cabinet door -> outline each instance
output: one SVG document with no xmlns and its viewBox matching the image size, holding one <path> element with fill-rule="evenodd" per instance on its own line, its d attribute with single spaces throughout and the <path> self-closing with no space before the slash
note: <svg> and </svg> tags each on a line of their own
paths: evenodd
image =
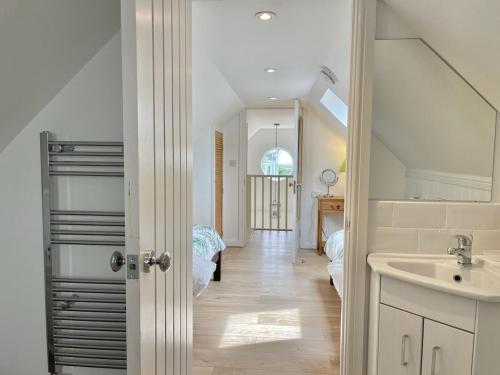
<svg viewBox="0 0 500 375">
<path fill-rule="evenodd" d="M 474 335 L 468 332 L 425 319 L 424 324 L 424 333 L 422 367 L 422 375 L 471 375 L 472 369 L 473 345 Z"/>
<path fill-rule="evenodd" d="M 420 375 L 423 318 L 419 316 L 400 310 L 381 304 L 380 306 L 379 329 L 378 354 L 378 375 Z"/>
</svg>

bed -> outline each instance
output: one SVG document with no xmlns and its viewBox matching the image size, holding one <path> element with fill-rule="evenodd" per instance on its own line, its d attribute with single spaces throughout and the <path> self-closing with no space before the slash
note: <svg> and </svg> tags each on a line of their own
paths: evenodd
<svg viewBox="0 0 500 375">
<path fill-rule="evenodd" d="M 217 231 L 210 227 L 201 225 L 193 225 L 193 237 L 192 241 L 193 251 L 193 267 L 192 271 L 193 283 L 193 296 L 198 297 L 208 285 L 213 277 L 213 281 L 220 281 L 221 277 L 221 252 L 225 249 L 225 245 Z"/>
<path fill-rule="evenodd" d="M 330 282 L 336 289 L 338 293 L 341 300 L 343 296 L 343 270 L 344 248 L 344 230 L 339 230 L 330 235 L 327 240 L 325 246 L 325 251 L 326 255 L 330 258 L 331 262 L 328 264 L 327 269 L 330 276 Z"/>
</svg>

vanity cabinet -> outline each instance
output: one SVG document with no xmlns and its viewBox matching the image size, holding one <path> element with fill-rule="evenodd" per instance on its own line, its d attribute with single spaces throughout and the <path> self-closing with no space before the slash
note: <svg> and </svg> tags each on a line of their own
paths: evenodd
<svg viewBox="0 0 500 375">
<path fill-rule="evenodd" d="M 410 313 L 384 305 L 380 305 L 379 334 L 378 373 L 386 375 L 420 375 L 421 354 L 423 322 L 423 318 L 417 315 Z"/>
<path fill-rule="evenodd" d="M 470 375 L 472 371 L 472 365 L 474 334 L 433 321 L 425 319 L 422 352 L 422 375 L 436 375 L 440 374 L 445 375 Z"/>
<path fill-rule="evenodd" d="M 368 371 L 368 375 L 490 375 L 499 373 L 500 355 L 500 330 L 498 326 L 500 303 L 487 303 L 431 289 L 372 273 L 370 292 L 370 329 Z"/>
<path fill-rule="evenodd" d="M 380 304 L 379 326 L 378 349 L 378 374 L 389 375 L 470 375 L 472 367 L 473 341 L 473 334 L 462 330 L 429 320 L 417 315 L 385 305 Z"/>
</svg>

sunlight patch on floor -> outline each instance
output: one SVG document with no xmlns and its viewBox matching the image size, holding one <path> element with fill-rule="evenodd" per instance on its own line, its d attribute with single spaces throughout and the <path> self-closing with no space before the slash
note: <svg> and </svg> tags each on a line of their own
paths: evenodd
<svg viewBox="0 0 500 375">
<path fill-rule="evenodd" d="M 235 336 L 248 336 L 265 338 L 267 342 L 274 342 L 302 339 L 302 331 L 300 323 L 300 308 L 287 309 L 270 311 L 260 311 L 248 313 L 229 314 L 225 328 L 224 333 L 221 337 L 218 348 L 226 348 L 239 346 L 247 344 L 242 342 L 233 340 Z M 285 322 L 294 322 L 291 324 L 279 324 Z"/>
</svg>

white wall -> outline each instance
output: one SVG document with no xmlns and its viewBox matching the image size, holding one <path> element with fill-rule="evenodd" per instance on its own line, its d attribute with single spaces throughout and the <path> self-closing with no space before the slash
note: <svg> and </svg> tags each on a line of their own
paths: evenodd
<svg viewBox="0 0 500 375">
<path fill-rule="evenodd" d="M 373 199 L 406 199 L 406 172 L 407 168 L 373 133 L 371 138 L 370 161 L 370 189 L 369 196 Z"/>
<path fill-rule="evenodd" d="M 268 129 L 274 129 L 274 123 L 280 123 L 279 129 L 295 129 L 295 117 L 293 108 L 260 108 L 258 109 L 247 109 L 248 136 L 249 140 L 259 129 L 267 128 Z"/>
<path fill-rule="evenodd" d="M 349 86 L 351 51 L 351 36 L 352 20 L 351 13 L 352 1 L 346 0 L 334 1 L 336 9 L 333 13 L 328 16 L 333 20 L 330 23 L 330 33 L 332 36 L 332 41 L 327 47 L 329 51 L 326 65 L 333 71 L 338 80 L 333 90 L 346 104 L 348 104 L 349 94 Z"/>
<path fill-rule="evenodd" d="M 324 123 L 318 116 L 311 107 L 307 106 L 303 110 L 304 127 L 303 144 L 303 154 L 302 167 L 303 173 L 302 196 L 301 208 L 302 212 L 301 223 L 301 242 L 300 246 L 303 248 L 316 248 L 317 208 L 317 200 L 310 195 L 314 192 L 326 193 L 326 187 L 321 184 L 319 180 L 320 173 L 327 168 L 338 170 L 346 155 L 346 144 L 343 135 L 338 133 L 330 126 Z M 327 235 L 343 227 L 343 215 L 329 215 L 324 221 L 324 229 Z M 344 174 L 340 174 L 340 181 L 331 191 L 334 195 L 345 196 L 345 178 Z"/>
<path fill-rule="evenodd" d="M 230 118 L 243 109 L 243 105 L 240 99 L 214 64 L 207 58 L 202 49 L 197 43 L 197 38 L 193 39 L 193 107 L 192 111 L 193 141 L 193 223 L 214 226 L 214 185 L 215 181 L 214 172 L 214 133 L 216 129 L 220 131 Z"/>
<path fill-rule="evenodd" d="M 193 39 L 193 65 L 192 69 L 193 113 L 192 123 L 193 129 L 193 142 L 196 144 L 204 135 L 204 131 L 210 128 L 215 128 L 223 126 L 233 116 L 238 112 L 244 108 L 243 103 L 214 63 L 209 59 L 203 51 L 202 47 L 197 44 L 197 40 Z"/>
<path fill-rule="evenodd" d="M 262 174 L 261 165 L 261 160 L 264 153 L 269 150 L 275 147 L 275 129 L 261 129 L 248 139 L 248 159 L 247 163 L 248 167 L 248 174 Z M 286 150 L 293 156 L 295 140 L 295 129 L 278 129 L 278 146 Z"/>
<path fill-rule="evenodd" d="M 4 267 L 0 275 L 0 293 L 2 300 L 0 311 L 0 374 L 21 375 L 47 373 L 44 298 L 44 274 L 43 259 L 39 132 L 46 130 L 54 131 L 59 139 L 88 140 L 122 140 L 122 105 L 120 35 L 116 34 L 103 48 L 49 103 L 19 134 L 0 154 L 0 208 L 0 237 L 2 241 L 2 252 L 14 261 L 11 266 Z M 123 210 L 123 181 L 108 181 L 101 184 L 92 184 L 81 179 L 77 181 L 79 188 L 67 179 L 57 185 L 60 191 L 58 204 L 89 209 L 104 209 Z M 74 268 L 71 272 L 104 272 L 109 277 L 109 254 L 98 249 L 90 250 L 93 256 L 99 251 L 100 261 L 89 270 L 89 263 L 75 252 L 68 248 L 68 257 L 79 257 L 71 260 Z M 71 193 L 85 193 L 89 199 L 84 207 Z M 76 370 L 71 373 L 108 374 L 115 372 L 95 370 Z M 103 193 L 104 199 L 99 201 L 97 193 Z M 77 249 L 85 252 L 90 249 Z"/>
<path fill-rule="evenodd" d="M 0 72 L 0 112 L 1 116 L 0 137 L 0 151 L 32 120 L 67 83 L 106 43 L 120 29 L 120 2 L 116 0 L 67 0 L 63 1 L 55 0 L 25 0 L 21 2 L 14 0 L 2 0 L 0 4 L 0 44 L 3 57 Z"/>
<path fill-rule="evenodd" d="M 496 111 L 479 95 L 433 51 L 419 39 L 403 40 L 376 40 L 375 45 L 375 57 L 372 132 L 409 168 L 446 173 L 491 177 L 496 115 Z M 465 146 L 468 152 L 462 151 Z M 404 86 L 404 93 L 400 90 Z"/>
<path fill-rule="evenodd" d="M 245 212 L 247 203 L 246 198 L 247 152 L 247 127 L 245 111 L 242 111 L 231 119 L 223 128 L 224 140 L 224 150 L 223 185 L 224 189 L 223 202 L 223 221 L 224 241 L 229 246 L 244 246 L 247 238 L 246 217 Z"/>
<path fill-rule="evenodd" d="M 376 15 L 377 19 L 376 26 L 376 39 L 384 39 L 407 38 L 416 38 L 418 35 L 407 22 L 400 17 L 395 11 L 384 2 L 380 0 L 377 1 Z"/>
<path fill-rule="evenodd" d="M 500 49 L 490 47 L 498 45 L 498 35 L 500 35 L 500 24 L 498 16 L 500 12 L 500 2 L 493 0 L 476 1 L 464 0 L 418 1 L 410 0 L 384 0 L 402 19 L 406 20 L 409 25 L 446 60 L 458 71 L 489 101 L 500 111 L 500 92 L 498 88 L 500 84 Z"/>
</svg>

